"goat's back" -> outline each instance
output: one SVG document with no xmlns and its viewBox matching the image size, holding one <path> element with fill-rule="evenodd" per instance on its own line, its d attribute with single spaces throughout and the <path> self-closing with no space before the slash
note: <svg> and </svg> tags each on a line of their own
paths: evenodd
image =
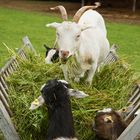
<svg viewBox="0 0 140 140">
<path fill-rule="evenodd" d="M 89 25 L 94 27 L 98 27 L 105 36 L 107 35 L 107 33 L 104 20 L 102 16 L 97 11 L 93 10 L 89 10 L 85 12 L 81 17 L 78 23 L 81 25 L 86 24 L 84 25 Z"/>
</svg>

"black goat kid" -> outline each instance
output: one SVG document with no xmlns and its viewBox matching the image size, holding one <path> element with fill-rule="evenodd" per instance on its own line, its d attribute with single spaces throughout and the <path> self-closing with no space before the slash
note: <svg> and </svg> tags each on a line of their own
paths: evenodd
<svg viewBox="0 0 140 140">
<path fill-rule="evenodd" d="M 46 47 L 45 61 L 47 64 L 52 64 L 50 63 L 57 62 L 59 59 L 59 53 L 58 49 L 54 48 L 50 48 L 46 45 L 44 44 L 45 49 Z"/>
<path fill-rule="evenodd" d="M 30 109 L 32 110 L 37 108 L 43 104 L 44 103 L 46 103 L 48 110 L 48 118 L 49 123 L 48 128 L 47 139 L 45 140 L 77 140 L 75 137 L 74 127 L 72 113 L 71 108 L 71 104 L 69 96 L 68 84 L 66 81 L 62 80 L 49 80 L 48 83 L 42 86 L 41 91 L 42 95 L 32 103 Z M 35 106 L 36 104 L 36 108 Z"/>
</svg>

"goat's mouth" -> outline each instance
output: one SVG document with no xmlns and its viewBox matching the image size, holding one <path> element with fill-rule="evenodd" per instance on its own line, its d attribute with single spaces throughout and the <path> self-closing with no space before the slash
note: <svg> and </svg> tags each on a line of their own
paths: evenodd
<svg viewBox="0 0 140 140">
<path fill-rule="evenodd" d="M 62 58 L 60 59 L 62 64 L 65 64 L 67 62 L 68 58 Z"/>
<path fill-rule="evenodd" d="M 66 64 L 69 59 L 73 56 L 75 55 L 71 55 L 68 57 L 60 58 L 60 62 L 63 64 Z"/>
</svg>

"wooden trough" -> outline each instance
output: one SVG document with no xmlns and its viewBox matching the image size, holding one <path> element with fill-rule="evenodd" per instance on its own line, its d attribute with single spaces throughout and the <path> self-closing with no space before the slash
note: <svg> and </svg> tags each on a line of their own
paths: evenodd
<svg viewBox="0 0 140 140">
<path fill-rule="evenodd" d="M 0 68 L 0 140 L 20 140 L 20 139 L 17 132 L 16 131 L 11 119 L 12 116 L 12 112 L 9 105 L 8 92 L 8 86 L 6 82 L 6 78 L 19 68 L 19 64 L 16 56 L 15 56 L 11 58 L 1 70 Z M 134 114 L 140 106 L 140 84 L 137 84 L 133 89 L 131 94 L 130 92 L 131 97 L 128 102 L 128 105 L 133 105 L 134 107 L 130 113 L 126 116 L 125 120 L 130 122 L 130 123 L 126 129 L 121 135 L 118 139 L 119 140 L 134 140 L 140 132 L 140 114 L 136 117 L 134 119 Z M 17 54 L 18 56 L 19 57 L 24 60 L 27 59 L 25 51 L 26 46 L 30 50 L 34 52 L 36 52 L 27 36 L 23 38 L 24 47 L 19 50 Z M 105 64 L 103 65 L 109 64 L 118 60 L 118 57 L 116 53 L 116 45 L 113 45 L 108 55 L 103 64 Z"/>
</svg>

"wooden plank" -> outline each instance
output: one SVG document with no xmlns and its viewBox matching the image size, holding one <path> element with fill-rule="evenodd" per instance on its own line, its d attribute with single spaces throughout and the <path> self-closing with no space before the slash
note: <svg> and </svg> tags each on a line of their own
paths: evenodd
<svg viewBox="0 0 140 140">
<path fill-rule="evenodd" d="M 134 140 L 136 137 L 140 132 L 140 113 L 128 126 L 120 136 L 117 140 Z"/>
<path fill-rule="evenodd" d="M 4 73 L 6 77 L 5 78 L 9 77 L 9 72 L 8 74 L 7 69 L 5 69 Z"/>
<path fill-rule="evenodd" d="M 0 99 L 5 107 L 10 116 L 12 116 L 12 112 L 7 101 L 4 96 L 1 90 L 0 91 Z"/>
<path fill-rule="evenodd" d="M 10 118 L 1 101 L 0 102 L 0 130 L 1 130 L 3 134 L 5 139 L 3 140 L 20 140 L 18 135 L 13 125 L 13 123 L 12 123 Z"/>
<path fill-rule="evenodd" d="M 140 89 L 138 85 L 136 85 L 133 89 L 130 95 L 132 95 L 128 102 L 129 103 L 134 102 L 132 101 L 136 98 L 140 91 Z"/>
<path fill-rule="evenodd" d="M 26 60 L 27 58 L 27 56 L 24 50 L 23 49 L 23 54 L 25 58 Z"/>
<path fill-rule="evenodd" d="M 131 105 L 136 105 L 139 101 L 140 103 L 140 91 L 139 93 L 136 97 L 135 99 L 134 97 L 133 103 L 132 101 Z"/>
<path fill-rule="evenodd" d="M 24 60 L 27 59 L 24 53 L 24 50 L 22 50 L 22 54 L 21 52 L 22 57 Z"/>
<path fill-rule="evenodd" d="M 0 83 L 0 89 L 7 101 L 8 101 L 8 94 L 4 87 L 3 86 L 1 82 Z"/>
<path fill-rule="evenodd" d="M 16 67 L 14 63 L 14 60 L 11 64 L 11 66 L 14 72 L 15 70 L 16 72 Z"/>
<path fill-rule="evenodd" d="M 29 36 L 25 36 L 22 40 L 25 46 L 27 47 L 32 51 L 36 53 L 36 52 L 33 46 L 28 37 Z"/>
<path fill-rule="evenodd" d="M 25 59 L 24 58 L 22 54 L 23 49 L 22 48 L 18 51 L 18 55 L 19 55 L 21 59 Z"/>
<path fill-rule="evenodd" d="M 7 84 L 4 79 L 2 75 L 0 77 L 0 81 L 3 86 L 7 92 L 8 94 L 8 88 Z"/>
<path fill-rule="evenodd" d="M 133 118 L 134 117 L 134 113 L 140 108 L 140 102 L 138 102 L 138 103 L 134 108 L 127 116 L 125 119 L 125 121 L 129 123 Z"/>
<path fill-rule="evenodd" d="M 109 64 L 118 60 L 118 55 L 116 53 L 117 46 L 114 44 L 113 44 L 108 55 L 107 56 L 104 62 L 105 66 L 107 64 Z"/>
</svg>

